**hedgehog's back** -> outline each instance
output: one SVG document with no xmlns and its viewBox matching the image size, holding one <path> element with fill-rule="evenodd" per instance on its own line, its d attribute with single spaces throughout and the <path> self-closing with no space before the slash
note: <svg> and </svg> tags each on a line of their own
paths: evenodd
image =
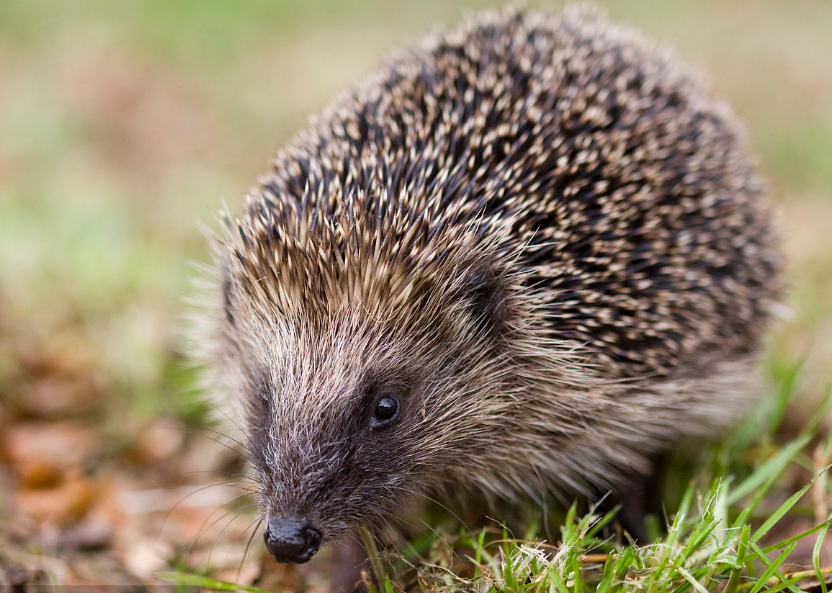
<svg viewBox="0 0 832 593">
<path fill-rule="evenodd" d="M 478 220 L 482 229 L 511 218 L 514 230 L 502 251 L 517 254 L 516 265 L 531 273 L 527 285 L 545 294 L 551 336 L 588 345 L 622 377 L 645 373 L 663 374 L 754 351 L 770 305 L 778 294 L 776 250 L 768 212 L 761 202 L 762 184 L 750 165 L 736 123 L 725 107 L 709 99 L 701 83 L 631 32 L 606 25 L 595 18 L 573 11 L 561 20 L 534 14 L 510 12 L 491 16 L 427 43 L 420 50 L 398 57 L 356 91 L 339 98 L 311 128 L 278 156 L 273 172 L 263 178 L 252 216 L 263 202 L 273 210 L 300 212 L 311 207 L 324 217 L 340 218 L 351 195 L 362 194 L 370 211 L 383 214 L 393 199 L 416 215 L 426 209 L 452 210 L 462 220 Z"/>
</svg>

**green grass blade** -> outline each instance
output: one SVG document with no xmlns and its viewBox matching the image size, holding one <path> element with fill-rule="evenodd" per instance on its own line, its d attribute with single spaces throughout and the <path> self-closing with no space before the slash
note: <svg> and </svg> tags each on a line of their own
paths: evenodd
<svg viewBox="0 0 832 593">
<path fill-rule="evenodd" d="M 657 566 L 651 573 L 650 578 L 650 582 L 647 588 L 647 593 L 656 593 L 665 585 L 662 581 L 665 576 L 664 569 L 670 561 L 673 556 L 673 551 L 677 540 L 681 532 L 681 527 L 687 516 L 695 491 L 695 487 L 692 482 L 686 489 L 678 510 L 674 517 L 673 522 L 668 531 L 664 544 L 662 544 L 662 555 Z"/>
<path fill-rule="evenodd" d="M 781 590 L 785 588 L 793 588 L 795 584 L 805 578 L 806 575 L 802 575 L 780 583 L 772 587 L 766 589 L 766 593 L 774 593 Z"/>
<path fill-rule="evenodd" d="M 583 593 L 584 589 L 582 580 L 581 569 L 580 564 L 577 557 L 573 557 L 572 562 L 572 569 L 574 573 L 574 577 L 573 578 L 574 582 L 573 591 L 576 593 Z"/>
<path fill-rule="evenodd" d="M 609 588 L 612 584 L 615 578 L 615 572 L 614 567 L 618 559 L 613 554 L 609 554 L 606 559 L 602 573 L 603 576 L 601 581 L 596 588 L 596 593 L 606 593 Z"/>
<path fill-rule="evenodd" d="M 806 359 L 805 357 L 801 357 L 798 361 L 789 367 L 785 372 L 778 386 L 775 397 L 771 401 L 771 410 L 767 415 L 769 438 L 773 438 L 782 421 L 789 403 L 795 390 L 795 386 Z"/>
<path fill-rule="evenodd" d="M 763 489 L 764 485 L 769 487 L 785 468 L 806 445 L 810 441 L 811 435 L 804 435 L 784 447 L 762 465 L 750 476 L 729 493 L 727 501 L 730 506 L 752 492 L 756 492 L 760 500 L 768 488 Z"/>
<path fill-rule="evenodd" d="M 826 466 L 819 474 L 814 477 L 800 490 L 791 496 L 775 511 L 769 517 L 754 534 L 751 540 L 756 543 L 786 514 L 809 489 L 815 482 L 818 477 L 829 470 L 830 466 Z"/>
<path fill-rule="evenodd" d="M 677 570 L 694 589 L 699 593 L 709 593 L 707 589 L 686 570 L 682 567 L 678 567 Z"/>
<path fill-rule="evenodd" d="M 376 544 L 375 537 L 371 530 L 365 526 L 359 528 L 360 536 L 365 547 L 372 570 L 376 585 L 383 583 L 386 576 L 386 572 Z"/>
<path fill-rule="evenodd" d="M 720 523 L 717 521 L 712 521 L 705 525 L 699 524 L 694 534 L 689 539 L 688 543 L 683 549 L 681 556 L 683 559 L 687 559 L 692 553 L 698 549 L 713 532 Z"/>
<path fill-rule="evenodd" d="M 623 580 L 628 570 L 631 566 L 635 557 L 635 550 L 631 547 L 627 547 L 619 560 L 615 569 L 615 578 L 618 580 Z"/>
<path fill-rule="evenodd" d="M 829 410 L 832 405 L 832 386 L 829 386 L 825 391 L 823 397 L 817 406 L 812 416 L 805 425 L 801 432 L 802 435 L 812 435 L 816 433 L 821 423 L 827 417 Z"/>
<path fill-rule="evenodd" d="M 753 542 L 749 542 L 749 545 L 757 555 L 758 559 L 766 565 L 766 569 L 760 577 L 755 585 L 749 593 L 757 593 L 766 585 L 769 578 L 776 576 L 783 583 L 788 580 L 778 569 L 785 561 L 794 549 L 796 545 L 796 541 L 785 548 L 781 553 L 774 561 L 770 561 L 758 546 Z M 787 585 L 788 588 L 795 593 L 801 593 L 800 590 L 792 585 Z"/>
<path fill-rule="evenodd" d="M 552 566 L 548 573 L 549 579 L 553 582 L 558 593 L 571 593 L 568 588 L 564 582 L 561 578 L 557 571 L 557 567 Z"/>
<path fill-rule="evenodd" d="M 775 550 L 782 548 L 791 543 L 796 542 L 820 530 L 828 530 L 832 519 L 826 519 L 828 520 L 801 533 L 773 544 L 761 550 L 766 554 Z"/>
<path fill-rule="evenodd" d="M 224 591 L 254 593 L 274 593 L 257 588 L 214 579 L 198 575 L 176 572 L 161 572 L 156 575 L 158 578 L 178 584 L 201 587 L 220 591 Z"/>
<path fill-rule="evenodd" d="M 831 515 L 823 525 L 826 527 L 820 532 L 813 548 L 812 560 L 819 582 L 822 593 L 827 593 L 827 587 L 820 563 L 820 555 L 822 548 L 823 542 L 828 531 L 830 521 L 832 521 L 832 517 Z"/>
<path fill-rule="evenodd" d="M 483 528 L 474 542 L 472 537 L 472 546 L 474 549 L 475 555 L 474 578 L 479 578 L 482 574 L 483 557 L 485 545 L 485 541 L 487 530 Z"/>
<path fill-rule="evenodd" d="M 696 491 L 695 485 L 692 481 L 686 489 L 671 527 L 671 531 L 677 531 L 687 515 L 695 493 Z"/>
<path fill-rule="evenodd" d="M 596 534 L 614 519 L 620 509 L 620 505 L 615 507 L 600 519 L 594 523 L 592 527 L 586 532 L 585 539 L 590 539 L 594 538 Z"/>
<path fill-rule="evenodd" d="M 505 542 L 502 547 L 503 552 L 502 567 L 502 574 L 505 584 L 505 588 L 509 591 L 518 591 L 518 584 L 511 555 L 509 542 Z"/>
</svg>

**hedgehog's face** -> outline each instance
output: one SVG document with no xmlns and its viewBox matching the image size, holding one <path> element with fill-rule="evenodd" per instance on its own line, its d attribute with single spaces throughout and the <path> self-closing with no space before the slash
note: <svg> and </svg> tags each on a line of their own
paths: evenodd
<svg viewBox="0 0 832 593">
<path fill-rule="evenodd" d="M 370 310 L 362 302 L 342 302 L 337 307 L 277 312 L 267 316 L 241 304 L 246 298 L 238 292 L 226 300 L 229 325 L 227 336 L 235 343 L 237 374 L 245 377 L 243 398 L 246 403 L 251 456 L 260 484 L 260 503 L 267 525 L 264 540 L 277 561 L 305 562 L 326 542 L 363 523 L 374 523 L 396 513 L 427 485 L 447 478 L 446 472 L 461 464 L 484 437 L 477 402 L 500 382 L 500 327 L 504 321 L 506 297 L 494 274 L 476 265 L 423 292 L 395 310 Z M 494 373 L 494 380 L 483 386 L 486 373 Z"/>
</svg>

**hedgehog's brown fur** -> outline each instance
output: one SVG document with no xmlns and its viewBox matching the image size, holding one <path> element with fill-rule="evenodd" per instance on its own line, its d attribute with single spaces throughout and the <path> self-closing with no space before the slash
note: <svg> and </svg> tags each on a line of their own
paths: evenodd
<svg viewBox="0 0 832 593">
<path fill-rule="evenodd" d="M 580 11 L 569 11 L 560 19 L 517 11 L 484 16 L 394 59 L 358 89 L 342 96 L 276 157 L 273 168 L 248 195 L 248 213 L 232 221 L 218 247 L 222 300 L 208 312 L 203 350 L 222 396 L 243 402 L 264 515 L 307 517 L 328 541 L 357 524 L 394 512 L 410 493 L 458 485 L 498 498 L 611 488 L 648 469 L 648 457 L 684 435 L 708 435 L 736 419 L 754 391 L 753 359 L 778 287 L 774 241 L 760 181 L 747 160 L 741 136 L 727 108 L 709 99 L 702 84 L 634 34 Z M 399 420 L 383 430 L 370 429 L 368 412 L 379 393 L 397 393 L 402 405 Z"/>
</svg>

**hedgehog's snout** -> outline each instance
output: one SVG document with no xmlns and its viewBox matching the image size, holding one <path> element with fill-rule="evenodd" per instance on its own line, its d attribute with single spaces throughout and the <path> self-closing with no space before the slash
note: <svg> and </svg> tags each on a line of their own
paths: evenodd
<svg viewBox="0 0 832 593">
<path fill-rule="evenodd" d="M 273 518 L 268 521 L 267 527 L 264 533 L 264 538 L 267 549 L 278 562 L 287 563 L 305 563 L 318 551 L 321 541 L 321 534 L 308 520 L 293 518 Z"/>
</svg>

